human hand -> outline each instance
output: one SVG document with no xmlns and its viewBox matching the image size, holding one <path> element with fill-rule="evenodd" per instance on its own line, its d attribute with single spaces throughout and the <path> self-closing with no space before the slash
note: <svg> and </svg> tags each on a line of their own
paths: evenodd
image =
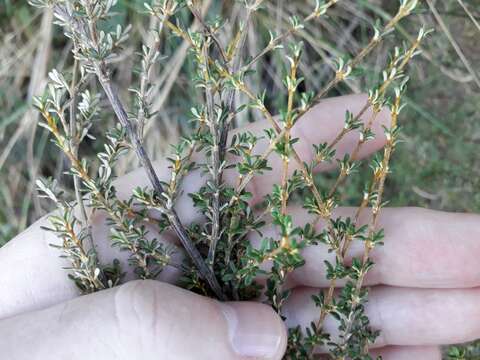
<svg viewBox="0 0 480 360">
<path fill-rule="evenodd" d="M 68 280 L 57 250 L 47 246 L 58 241 L 55 236 L 40 229 L 47 222 L 43 218 L 0 250 L 0 348 L 5 359 L 154 359 L 280 359 L 285 348 L 286 334 L 280 318 L 264 305 L 250 302 L 222 304 L 167 284 L 174 283 L 179 274 L 174 268 L 166 269 L 159 279 L 165 282 L 135 281 L 97 294 L 80 297 L 73 283 Z M 414 208 L 383 209 L 379 221 L 386 233 L 385 246 L 377 248 L 371 254 L 376 265 L 367 276 L 366 283 L 372 288 L 366 310 L 373 326 L 382 333 L 373 348 L 386 359 L 441 359 L 437 345 L 467 341 L 480 337 L 480 325 L 478 320 L 480 293 L 480 273 L 476 260 L 480 253 L 478 215 L 450 214 Z M 300 324 L 304 327 L 319 315 L 309 295 L 329 285 L 325 277 L 324 260 L 334 261 L 324 245 L 318 245 L 304 250 L 306 264 L 291 274 L 288 283 L 295 290 L 284 308 L 289 326 Z M 365 96 L 351 96 L 325 100 L 302 119 L 292 132 L 302 140 L 296 146 L 302 158 L 308 159 L 312 145 L 332 140 L 342 127 L 345 109 L 355 114 L 366 102 Z M 105 217 L 98 213 L 92 219 L 93 234 L 102 261 L 108 262 L 117 257 L 126 266 L 126 255 L 110 247 Z M 275 170 L 255 179 L 248 190 L 254 194 L 253 201 L 259 201 L 279 179 L 275 174 L 280 162 L 273 154 L 270 163 Z M 119 179 L 116 186 L 120 197 L 128 197 L 134 187 L 148 185 L 140 169 Z M 202 218 L 193 209 L 187 196 L 178 199 L 177 211 L 185 224 Z M 358 135 L 351 133 L 337 145 L 337 153 L 340 158 L 355 147 Z M 191 173 L 184 181 L 186 193 L 195 191 L 202 182 L 199 173 Z M 381 135 L 377 139 L 365 144 L 360 155 L 365 157 L 383 146 Z M 310 217 L 303 209 L 292 205 L 289 210 L 293 217 L 308 222 Z M 381 125 L 388 123 L 388 115 L 383 112 L 373 130 L 381 134 Z M 361 244 L 352 244 L 349 256 L 359 256 L 363 250 Z M 325 329 L 335 337 L 336 323 L 327 319 Z M 342 208 L 336 210 L 335 216 L 353 215 L 354 209 Z M 250 131 L 259 132 L 267 125 L 257 122 L 248 126 Z M 158 163 L 158 172 L 167 178 L 166 163 Z M 178 244 L 173 236 L 166 234 L 161 239 Z M 226 175 L 226 181 L 234 182 L 233 177 Z M 329 170 L 326 164 L 319 171 Z M 183 257 L 180 247 L 177 256 Z M 265 230 L 273 234 L 275 228 Z M 125 280 L 132 280 L 130 272 Z"/>
</svg>

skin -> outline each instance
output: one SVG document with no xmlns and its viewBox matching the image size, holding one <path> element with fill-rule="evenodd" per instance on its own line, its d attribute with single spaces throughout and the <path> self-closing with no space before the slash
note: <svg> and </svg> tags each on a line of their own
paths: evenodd
<svg viewBox="0 0 480 360">
<path fill-rule="evenodd" d="M 286 346 L 286 330 L 282 320 L 268 307 L 256 302 L 228 303 L 223 304 L 172 286 L 180 274 L 173 268 L 166 269 L 158 281 L 134 281 L 131 272 L 127 273 L 125 284 L 96 294 L 80 297 L 78 291 L 62 269 L 66 264 L 49 244 L 59 244 L 55 236 L 40 229 L 47 221 L 44 217 L 0 249 L 0 347 L 4 359 L 20 360 L 107 359 L 281 359 Z M 386 234 L 385 245 L 371 252 L 376 265 L 365 280 L 372 288 L 366 311 L 374 328 L 381 330 L 381 335 L 373 347 L 374 355 L 381 355 L 387 360 L 416 359 L 432 360 L 441 358 L 439 345 L 469 341 L 480 337 L 480 268 L 477 263 L 480 252 L 480 217 L 472 214 L 445 213 L 416 208 L 387 208 L 382 212 L 379 221 Z M 323 245 L 305 249 L 306 265 L 293 273 L 287 281 L 293 292 L 285 307 L 288 325 L 306 325 L 319 315 L 309 296 L 329 284 L 325 278 L 324 260 L 333 258 Z M 293 135 L 301 139 L 296 148 L 302 158 L 308 161 L 312 145 L 332 140 L 342 127 L 345 109 L 355 113 L 366 103 L 364 94 L 324 100 L 304 117 L 293 130 Z M 97 213 L 91 217 L 93 232 L 101 260 L 105 262 L 117 258 L 128 268 L 126 254 L 110 248 L 104 214 Z M 259 201 L 279 178 L 280 160 L 274 154 L 270 160 L 274 171 L 256 178 L 249 186 L 254 202 Z M 140 169 L 119 179 L 116 185 L 120 197 L 128 197 L 134 187 L 149 185 Z M 377 137 L 362 148 L 361 157 L 366 156 L 382 148 L 385 141 L 380 127 L 389 123 L 389 115 L 384 110 L 374 127 Z M 183 194 L 176 207 L 184 223 L 201 219 L 201 215 L 194 211 L 187 196 Z M 359 134 L 351 133 L 337 145 L 337 156 L 341 157 L 355 147 Z M 204 180 L 199 173 L 191 173 L 185 181 L 185 194 L 196 190 Z M 311 220 L 304 210 L 292 205 L 288 210 L 300 224 Z M 155 168 L 164 179 L 169 178 L 166 162 L 158 162 Z M 268 125 L 262 123 L 249 124 L 248 130 L 259 133 Z M 349 256 L 358 256 L 362 252 L 361 244 L 353 244 Z M 325 328 L 335 337 L 335 322 L 327 318 Z M 163 234 L 160 240 L 178 245 L 174 235 Z M 351 215 L 355 209 L 339 208 L 336 215 Z M 236 175 L 228 173 L 225 180 L 234 184 Z M 333 165 L 322 165 L 317 171 L 329 171 Z M 185 255 L 178 247 L 178 262 Z M 261 144 L 257 152 L 262 153 L 266 144 Z M 275 233 L 275 228 L 269 228 L 266 232 Z M 362 119 L 367 122 L 369 112 Z M 254 243 L 260 239 L 252 237 Z"/>
</svg>

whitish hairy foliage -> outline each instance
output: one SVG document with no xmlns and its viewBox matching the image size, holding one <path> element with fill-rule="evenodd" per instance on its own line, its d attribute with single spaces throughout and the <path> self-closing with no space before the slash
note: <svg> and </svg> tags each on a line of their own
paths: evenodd
<svg viewBox="0 0 480 360">
<path fill-rule="evenodd" d="M 155 279 L 166 266 L 176 266 L 184 271 L 183 286 L 196 292 L 223 300 L 248 300 L 262 296 L 279 314 L 291 292 L 284 286 L 287 275 L 305 264 L 301 250 L 323 242 L 335 256 L 335 262 L 325 262 L 329 287 L 312 298 L 320 314 L 308 328 L 291 328 L 286 359 L 313 359 L 316 346 L 326 346 L 334 359 L 368 359 L 369 346 L 379 334 L 371 328 L 364 310 L 369 290 L 363 286 L 366 273 L 374 266 L 369 253 L 383 242 L 384 233 L 377 225 L 378 216 L 384 204 L 383 193 L 391 159 L 399 135 L 398 118 L 402 108 L 401 100 L 408 80 L 404 72 L 408 63 L 416 54 L 426 32 L 422 29 L 413 43 L 393 48 L 379 84 L 369 90 L 368 102 L 358 114 L 346 113 L 344 126 L 332 142 L 313 145 L 312 160 L 306 164 L 298 155 L 292 129 L 312 107 L 337 85 L 358 75 L 358 66 L 395 28 L 399 21 L 411 14 L 418 2 L 414 0 L 402 0 L 396 13 L 388 23 L 373 26 L 371 40 L 355 57 L 336 59 L 337 68 L 323 89 L 306 92 L 300 68 L 303 46 L 294 36 L 324 14 L 340 0 L 321 1 L 311 4 L 311 13 L 303 18 L 292 16 L 287 31 L 277 34 L 271 33 L 270 40 L 256 56 L 245 58 L 243 51 L 248 29 L 257 12 L 262 11 L 263 0 L 241 0 L 245 17 L 233 24 L 234 33 L 226 33 L 224 25 L 227 20 L 219 17 L 204 18 L 197 1 L 157 0 L 144 4 L 147 14 L 157 20 L 149 43 L 140 48 L 138 87 L 130 89 L 133 106 L 130 111 L 120 99 L 111 78 L 110 62 L 116 58 L 116 52 L 128 39 L 130 28 L 110 27 L 116 0 L 33 0 L 33 6 L 53 8 L 56 20 L 72 43 L 73 65 L 70 72 L 51 71 L 49 84 L 44 96 L 35 101 L 44 119 L 42 125 L 49 130 L 55 143 L 70 161 L 70 174 L 74 181 L 76 199 L 66 199 L 51 181 L 38 181 L 40 191 L 58 205 L 58 212 L 51 216 L 51 228 L 62 240 L 62 255 L 70 261 L 69 275 L 85 294 L 118 285 L 122 277 L 119 261 L 106 265 L 100 262 L 89 226 L 89 217 L 92 212 L 101 211 L 107 214 L 111 230 L 111 245 L 129 253 L 130 263 L 140 279 Z M 151 71 L 160 60 L 161 42 L 165 36 L 179 37 L 189 44 L 195 67 L 195 82 L 202 96 L 200 103 L 193 103 L 189 115 L 197 129 L 172 148 L 170 181 L 160 182 L 143 145 L 144 127 L 155 115 L 151 110 Z M 384 130 L 387 141 L 383 153 L 371 161 L 372 180 L 365 186 L 363 199 L 353 218 L 332 217 L 332 211 L 338 204 L 343 182 L 359 168 L 358 154 L 362 146 L 373 139 L 372 127 L 384 106 L 391 110 L 391 123 Z M 268 104 L 269 93 L 257 93 L 249 87 L 249 81 L 259 60 L 276 50 L 285 53 L 285 101 L 275 117 Z M 128 200 L 118 199 L 113 181 L 117 159 L 129 152 L 136 153 L 151 183 L 150 188 L 137 188 Z M 174 207 L 184 176 L 195 168 L 204 172 L 205 183 L 198 192 L 190 194 L 193 206 L 206 216 L 203 223 L 181 224 Z M 267 159 L 274 152 L 282 159 L 281 178 L 264 200 L 262 209 L 254 211 L 248 202 L 253 195 L 245 189 L 252 178 L 271 170 Z M 229 140 L 228 134 L 239 114 L 248 111 L 258 111 L 270 124 L 263 137 L 246 132 L 238 133 Z M 147 228 L 153 228 L 160 234 L 168 228 L 175 231 L 189 258 L 182 264 L 173 264 L 171 248 L 149 235 Z M 326 162 L 337 162 L 340 171 L 331 189 L 319 189 L 314 180 L 313 169 Z M 317 220 L 299 228 L 287 207 L 297 193 L 302 193 L 303 205 Z M 99 114 L 112 110 L 119 124 L 100 139 L 93 139 L 90 132 Z M 98 164 L 93 166 L 79 156 L 79 146 L 89 137 L 95 141 L 104 141 L 104 151 L 98 154 Z M 335 147 L 342 138 L 352 131 L 359 131 L 360 137 L 354 151 L 340 160 L 335 155 Z M 258 247 L 253 247 L 247 239 L 251 232 L 261 233 L 268 217 L 278 229 L 279 237 L 264 237 Z M 338 322 L 339 340 L 334 341 L 322 327 L 327 316 L 333 316 Z M 352 242 L 363 242 L 364 255 L 346 262 L 346 255 Z M 189 14 L 201 24 L 199 30 L 186 29 L 180 20 L 180 14 Z M 237 183 L 231 186 L 223 180 L 226 169 L 237 171 Z M 255 151 L 259 140 L 268 141 L 269 145 L 263 155 Z M 359 215 L 371 210 L 370 221 L 365 225 L 359 225 Z M 316 231 L 314 225 L 321 219 L 327 224 L 322 231 Z M 333 291 L 340 280 L 346 284 L 336 297 Z M 204 161 L 195 164 L 191 156 L 202 152 Z M 111 109 L 99 108 L 102 97 L 108 99 Z M 370 107 L 372 116 L 365 123 L 359 120 Z M 248 101 L 240 105 L 233 100 L 241 93 Z M 101 85 L 102 94 L 94 94 L 95 80 Z M 267 279 L 263 287 L 256 280 L 260 274 Z M 289 176 L 292 161 L 299 170 Z"/>
</svg>

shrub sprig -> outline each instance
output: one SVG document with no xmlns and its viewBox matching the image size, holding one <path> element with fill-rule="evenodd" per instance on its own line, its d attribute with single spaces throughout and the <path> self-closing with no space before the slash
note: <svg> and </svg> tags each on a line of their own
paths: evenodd
<svg viewBox="0 0 480 360">
<path fill-rule="evenodd" d="M 118 94 L 112 79 L 111 63 L 123 45 L 129 41 L 130 27 L 107 29 L 106 20 L 111 21 L 116 0 L 31 0 L 33 6 L 53 8 L 56 20 L 72 43 L 73 66 L 70 72 L 51 71 L 46 94 L 35 102 L 44 119 L 42 125 L 50 132 L 55 143 L 69 160 L 75 192 L 74 200 L 58 191 L 55 182 L 39 181 L 39 190 L 58 205 L 58 212 L 51 216 L 52 229 L 61 240 L 62 255 L 70 261 L 69 274 L 84 294 L 120 284 L 123 273 L 119 263 L 103 264 L 97 252 L 90 228 L 90 217 L 97 212 L 106 213 L 111 230 L 111 245 L 129 253 L 129 264 L 139 279 L 156 279 L 166 266 L 175 266 L 183 271 L 182 285 L 193 291 L 222 300 L 249 300 L 261 298 L 281 315 L 291 292 L 287 285 L 288 275 L 305 264 L 301 251 L 322 242 L 334 256 L 334 261 L 324 261 L 329 287 L 312 297 L 319 316 L 306 328 L 290 328 L 286 359 L 313 359 L 316 349 L 323 346 L 334 359 L 365 359 L 379 332 L 371 327 L 365 311 L 369 291 L 364 285 L 365 276 L 374 265 L 370 257 L 371 250 L 383 243 L 384 233 L 378 226 L 378 217 L 385 203 L 383 194 L 399 132 L 398 120 L 408 79 L 405 73 L 407 65 L 419 51 L 419 45 L 427 33 L 422 28 L 413 44 L 396 47 L 384 68 L 380 82 L 369 90 L 368 100 L 359 113 L 346 112 L 344 125 L 331 142 L 313 145 L 308 164 L 300 157 L 296 147 L 299 140 L 292 131 L 305 114 L 339 84 L 360 75 L 357 69 L 394 29 L 398 23 L 414 11 L 418 0 L 401 0 L 396 14 L 384 25 L 376 24 L 370 41 L 353 58 L 336 58 L 336 69 L 324 87 L 314 92 L 305 89 L 301 67 L 303 45 L 294 36 L 324 14 L 340 0 L 316 1 L 305 18 L 292 16 L 285 32 L 270 35 L 268 43 L 252 58 L 243 55 L 248 30 L 256 13 L 262 10 L 264 0 L 243 0 L 244 17 L 233 26 L 233 34 L 225 34 L 225 18 L 203 16 L 197 0 L 153 0 L 145 5 L 146 13 L 158 20 L 147 43 L 141 47 L 138 86 L 130 88 L 132 107 L 130 112 Z M 172 148 L 172 155 L 168 158 L 170 174 L 166 181 L 160 181 L 143 143 L 146 125 L 157 116 L 152 110 L 153 71 L 162 60 L 162 41 L 168 34 L 180 38 L 188 44 L 195 71 L 194 81 L 200 97 L 192 103 L 189 115 L 195 129 Z M 372 128 L 384 107 L 390 108 L 391 122 L 383 131 L 387 141 L 382 155 L 371 161 L 372 177 L 353 217 L 337 217 L 334 210 L 339 206 L 344 182 L 359 169 L 359 153 L 363 145 L 375 137 Z M 274 111 L 270 106 L 268 91 L 256 92 L 249 84 L 256 65 L 273 51 L 285 53 L 284 104 Z M 151 187 L 135 189 L 128 199 L 120 199 L 115 188 L 115 165 L 127 153 L 135 153 L 151 182 Z M 116 127 L 96 141 L 104 141 L 103 151 L 98 154 L 98 165 L 94 166 L 79 155 L 79 150 L 100 115 L 108 110 L 99 106 L 101 98 L 106 98 L 117 121 Z M 203 185 L 190 195 L 192 205 L 205 216 L 200 223 L 183 224 L 175 211 L 175 203 L 182 191 L 182 180 L 193 170 L 203 174 Z M 273 152 L 281 158 L 281 177 L 259 207 L 252 206 L 253 193 L 247 188 L 252 179 L 271 170 L 268 159 Z M 255 111 L 269 123 L 264 136 L 240 131 L 232 132 L 237 116 Z M 183 264 L 173 264 L 173 248 L 163 244 L 158 237 L 169 228 L 175 232 L 188 256 Z M 325 162 L 336 162 L 339 172 L 331 187 L 323 188 L 315 181 L 314 170 Z M 302 205 L 314 218 L 303 227 L 289 210 L 289 205 L 297 200 L 297 193 L 303 193 Z M 338 159 L 335 148 L 344 137 L 354 131 L 360 134 L 353 152 Z M 329 315 L 338 321 L 338 339 L 326 333 L 323 324 Z M 364 242 L 363 256 L 347 261 L 348 250 L 353 242 Z M 186 14 L 198 22 L 198 28 L 185 28 L 179 19 Z M 233 185 L 225 181 L 225 172 L 234 172 L 237 179 Z M 267 219 L 275 229 L 274 235 L 264 235 Z M 371 215 L 365 225 L 359 221 L 369 206 Z M 100 86 L 104 94 L 94 94 L 93 78 Z M 373 110 L 365 123 L 360 120 L 369 108 Z M 268 142 L 264 153 L 258 151 L 259 142 Z M 250 240 L 254 234 L 262 240 L 254 246 Z M 237 94 L 246 97 L 245 103 L 236 103 Z M 336 293 L 340 280 L 346 285 Z M 325 223 L 321 230 L 315 225 Z"/>
</svg>

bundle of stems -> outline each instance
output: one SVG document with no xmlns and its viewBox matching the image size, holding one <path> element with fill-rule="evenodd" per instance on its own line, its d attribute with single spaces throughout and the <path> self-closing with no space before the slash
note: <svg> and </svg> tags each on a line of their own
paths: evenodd
<svg viewBox="0 0 480 360">
<path fill-rule="evenodd" d="M 364 358 L 379 332 L 370 328 L 364 309 L 368 294 L 363 279 L 373 265 L 369 253 L 382 242 L 383 232 L 377 225 L 390 163 L 398 138 L 398 120 L 408 79 L 405 70 L 427 32 L 422 29 L 412 44 L 394 48 L 379 83 L 369 91 L 368 100 L 358 114 L 346 113 L 344 126 L 331 143 L 314 144 L 312 161 L 307 163 L 299 156 L 292 130 L 309 110 L 341 83 L 353 78 L 364 60 L 394 31 L 397 24 L 412 13 L 417 5 L 417 0 L 402 0 L 395 15 L 387 23 L 373 27 L 371 39 L 358 54 L 349 59 L 337 58 L 337 70 L 323 88 L 314 92 L 306 91 L 300 69 L 304 44 L 295 40 L 295 34 L 326 14 L 340 0 L 316 1 L 305 18 L 292 16 L 287 31 L 272 35 L 267 45 L 249 59 L 243 54 L 248 31 L 257 12 L 262 11 L 263 0 L 242 0 L 244 18 L 235 24 L 233 34 L 225 34 L 225 19 L 208 17 L 202 13 L 202 2 L 190 0 L 155 0 L 145 4 L 146 13 L 156 20 L 150 41 L 142 47 L 138 87 L 130 89 L 132 109 L 120 98 L 113 82 L 111 64 L 118 50 L 129 38 L 130 27 L 107 30 L 106 23 L 111 21 L 116 0 L 31 0 L 34 6 L 52 8 L 58 24 L 72 43 L 73 66 L 69 74 L 53 70 L 44 96 L 36 99 L 36 105 L 44 119 L 43 125 L 69 161 L 75 196 L 70 200 L 53 181 L 38 181 L 39 190 L 58 205 L 59 212 L 51 217 L 51 229 L 63 240 L 62 255 L 70 261 L 69 275 L 85 294 L 120 284 L 123 274 L 120 263 L 105 264 L 97 252 L 89 223 L 92 212 L 106 212 L 111 229 L 112 246 L 128 252 L 130 265 L 140 279 L 156 279 L 166 266 L 177 266 L 183 271 L 182 287 L 221 300 L 250 300 L 262 296 L 279 314 L 291 292 L 286 288 L 287 275 L 305 264 L 302 249 L 323 242 L 335 256 L 335 263 L 326 262 L 326 273 L 331 285 L 312 299 L 318 307 L 319 315 L 306 329 L 294 328 L 289 331 L 288 359 L 311 359 L 319 346 L 327 347 L 333 359 Z M 195 82 L 201 96 L 200 104 L 192 104 L 189 115 L 195 125 L 195 130 L 172 149 L 169 181 L 161 181 L 144 146 L 145 126 L 157 116 L 152 110 L 151 92 L 155 85 L 153 73 L 161 58 L 162 41 L 167 36 L 177 37 L 188 44 L 195 70 Z M 385 130 L 386 141 L 383 156 L 371 160 L 372 176 L 353 218 L 335 218 L 333 211 L 338 205 L 343 183 L 358 169 L 360 148 L 374 137 L 372 127 L 384 107 L 390 107 L 391 123 Z M 256 93 L 249 84 L 249 78 L 259 63 L 276 50 L 286 54 L 285 101 L 280 109 L 271 110 L 267 93 Z M 118 198 L 115 187 L 115 163 L 127 153 L 135 153 L 150 182 L 150 187 L 136 189 L 126 201 Z M 105 96 L 118 122 L 105 136 L 104 151 L 98 154 L 99 167 L 96 171 L 79 154 L 80 147 L 90 135 L 95 120 L 108 111 L 99 105 Z M 182 179 L 192 171 L 202 171 L 205 180 L 202 187 L 190 195 L 194 207 L 206 216 L 202 223 L 183 224 L 174 207 L 182 191 Z M 281 178 L 266 197 L 260 214 L 252 205 L 248 184 L 257 176 L 270 171 L 269 158 L 274 152 L 281 158 Z M 230 133 L 239 115 L 257 111 L 269 125 L 264 137 L 247 132 Z M 314 171 L 321 163 L 338 162 L 339 174 L 330 189 L 321 189 L 315 182 Z M 297 226 L 288 206 L 299 192 L 305 193 L 303 205 L 316 219 L 302 227 Z M 173 248 L 157 239 L 167 228 L 174 231 L 188 256 L 184 264 L 173 264 Z M 355 131 L 361 135 L 352 153 L 339 160 L 335 154 L 336 145 L 348 134 Z M 248 239 L 252 232 L 262 232 L 267 216 L 278 230 L 278 237 L 263 237 L 260 245 L 254 247 Z M 338 319 L 340 337 L 337 341 L 324 331 L 323 324 L 328 315 Z M 364 255 L 347 262 L 347 253 L 353 241 L 364 242 Z M 184 28 L 179 16 L 186 13 L 200 25 L 195 29 Z M 224 180 L 226 171 L 236 171 L 238 181 L 233 186 Z M 360 224 L 360 214 L 372 211 L 368 224 Z M 260 141 L 268 141 L 266 152 L 258 153 L 257 146 Z M 340 279 L 346 283 L 335 299 L 335 290 Z M 372 114 L 366 123 L 360 120 L 370 108 Z M 102 94 L 94 94 L 95 82 L 101 85 Z M 158 236 L 152 240 L 148 230 L 153 226 Z M 320 232 L 315 225 L 321 220 L 326 224 Z M 242 104 L 236 102 L 239 94 L 248 100 Z M 264 287 L 257 279 L 261 276 L 266 279 Z M 292 171 L 292 161 L 299 170 Z"/>
</svg>

